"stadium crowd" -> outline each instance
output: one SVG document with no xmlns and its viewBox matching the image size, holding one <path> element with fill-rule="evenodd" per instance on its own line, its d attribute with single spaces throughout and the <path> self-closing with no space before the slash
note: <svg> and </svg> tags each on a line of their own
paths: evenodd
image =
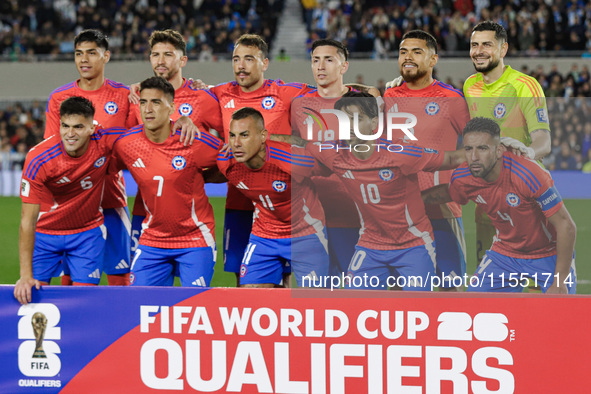
<svg viewBox="0 0 591 394">
<path fill-rule="evenodd" d="M 110 38 L 111 52 L 117 56 L 148 54 L 147 39 L 153 30 L 172 28 L 182 33 L 187 43 L 187 52 L 191 58 L 210 60 L 220 56 L 228 56 L 232 51 L 232 43 L 244 32 L 258 33 L 272 46 L 284 0 L 203 0 L 199 1 L 187 0 L 158 1 L 154 0 L 115 0 L 99 3 L 95 0 L 80 0 L 28 1 L 26 7 L 14 0 L 0 2 L 0 53 L 12 60 L 35 60 L 37 55 L 54 56 L 74 53 L 73 42 L 75 35 L 85 28 L 101 28 Z M 550 51 L 591 51 L 591 1 L 550 1 L 539 0 L 515 1 L 498 0 L 430 1 L 408 0 L 302 0 L 302 17 L 310 36 L 309 45 L 318 38 L 333 38 L 346 44 L 352 53 L 381 59 L 392 58 L 398 49 L 402 35 L 406 32 L 418 28 L 433 34 L 447 57 L 457 51 L 467 51 L 473 26 L 483 20 L 495 20 L 507 29 L 511 54 L 519 52 L 527 56 L 538 56 Z"/>
<path fill-rule="evenodd" d="M 157 1 L 149 0 L 116 0 L 99 3 L 95 0 L 59 0 L 51 1 L 31 0 L 26 7 L 16 1 L 0 1 L 0 52 L 13 60 L 34 60 L 36 55 L 74 54 L 74 37 L 85 28 L 98 28 L 109 36 L 110 50 L 115 55 L 149 54 L 148 38 L 153 31 L 169 28 L 182 32 L 187 43 L 188 56 L 202 60 L 213 60 L 214 54 L 231 55 L 234 41 L 245 32 L 257 33 L 271 44 L 277 28 L 278 18 L 283 8 L 284 0 L 248 0 L 230 1 L 204 0 L 200 1 L 186 0 Z"/>
<path fill-rule="evenodd" d="M 591 173 L 591 124 L 587 120 L 591 115 L 591 103 L 590 74 L 588 66 L 574 63 L 568 73 L 562 75 L 554 65 L 547 73 L 540 65 L 532 70 L 524 68 L 520 71 L 533 76 L 539 81 L 546 94 L 551 124 L 552 138 L 552 152 L 543 162 L 549 170 L 580 170 Z M 31 103 L 17 103 L 11 104 L 0 110 L 0 169 L 21 169 L 26 152 L 43 139 L 45 116 L 45 103 L 35 101 Z"/>
<path fill-rule="evenodd" d="M 521 52 L 527 56 L 536 56 L 551 51 L 584 51 L 591 48 L 591 1 L 559 1 L 529 0 L 524 1 L 488 0 L 439 1 L 429 0 L 391 0 L 387 1 L 367 0 L 302 0 L 302 17 L 310 35 L 309 43 L 319 38 L 331 38 L 344 42 L 353 53 L 371 54 L 375 59 L 384 59 L 393 57 L 405 32 L 418 28 L 431 33 L 448 56 L 458 51 L 468 51 L 472 29 L 479 21 L 494 20 L 507 29 L 510 54 Z"/>
</svg>

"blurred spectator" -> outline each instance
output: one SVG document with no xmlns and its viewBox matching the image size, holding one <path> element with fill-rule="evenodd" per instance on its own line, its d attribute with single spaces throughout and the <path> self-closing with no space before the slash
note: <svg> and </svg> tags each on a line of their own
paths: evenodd
<svg viewBox="0 0 591 394">
<path fill-rule="evenodd" d="M 187 40 L 189 53 L 198 57 L 203 43 L 225 55 L 231 54 L 227 37 L 237 37 L 246 32 L 266 35 L 268 39 L 275 36 L 279 16 L 286 0 L 172 0 L 167 2 L 159 0 L 120 0 L 105 2 L 93 0 L 29 0 L 22 6 L 15 1 L 0 1 L 0 54 L 5 55 L 5 59 L 26 61 L 33 60 L 36 54 L 54 56 L 73 53 L 73 37 L 83 29 L 94 28 L 102 30 L 110 39 L 111 52 L 116 55 L 144 55 L 148 49 L 146 44 L 147 38 L 152 30 L 171 28 L 180 31 Z M 307 16 L 314 12 L 317 5 L 316 0 L 307 0 L 305 4 Z M 325 24 L 329 15 L 325 14 Z"/>
<path fill-rule="evenodd" d="M 560 146 L 560 154 L 557 155 L 555 159 L 555 170 L 567 170 L 572 171 L 576 170 L 576 161 L 567 142 L 563 141 Z"/>
</svg>

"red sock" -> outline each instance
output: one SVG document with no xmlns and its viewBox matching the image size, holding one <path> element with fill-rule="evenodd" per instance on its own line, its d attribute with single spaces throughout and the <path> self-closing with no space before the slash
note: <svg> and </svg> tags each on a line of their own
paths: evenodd
<svg viewBox="0 0 591 394">
<path fill-rule="evenodd" d="M 73 282 L 73 286 L 98 286 L 95 284 L 87 283 Z"/>
<path fill-rule="evenodd" d="M 73 283 L 70 275 L 64 275 L 62 276 L 61 277 L 61 285 L 66 286 L 71 286 Z"/>
<path fill-rule="evenodd" d="M 125 273 L 127 274 L 119 274 L 107 275 L 108 283 L 109 286 L 130 286 L 129 273 Z"/>
</svg>

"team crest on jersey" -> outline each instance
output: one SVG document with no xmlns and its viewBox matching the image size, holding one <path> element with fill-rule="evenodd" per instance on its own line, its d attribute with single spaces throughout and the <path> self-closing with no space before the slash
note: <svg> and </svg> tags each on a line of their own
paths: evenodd
<svg viewBox="0 0 591 394">
<path fill-rule="evenodd" d="M 105 162 L 106 159 L 105 156 L 104 156 L 95 161 L 94 166 L 97 168 L 101 167 Z"/>
<path fill-rule="evenodd" d="M 240 271 L 240 277 L 244 277 L 247 272 L 247 266 L 245 264 L 241 264 Z"/>
<path fill-rule="evenodd" d="M 285 182 L 276 180 L 278 181 L 274 181 L 272 184 L 273 189 L 278 192 L 282 192 L 286 190 L 287 186 L 287 185 Z"/>
<path fill-rule="evenodd" d="M 104 108 L 106 112 L 110 115 L 113 115 L 117 113 L 118 111 L 118 107 L 116 103 L 112 101 L 110 101 L 106 103 Z"/>
<path fill-rule="evenodd" d="M 506 197 L 506 201 L 510 207 L 515 207 L 519 206 L 520 202 L 520 198 L 514 193 L 508 193 Z"/>
<path fill-rule="evenodd" d="M 422 150 L 426 153 L 438 153 L 438 150 L 433 149 L 429 148 L 425 148 Z"/>
<path fill-rule="evenodd" d="M 497 119 L 500 119 L 504 117 L 506 113 L 506 106 L 502 103 L 500 103 L 496 105 L 494 109 L 493 114 Z"/>
<path fill-rule="evenodd" d="M 268 110 L 272 109 L 275 105 L 276 103 L 274 98 L 270 96 L 268 96 L 263 99 L 261 103 L 263 108 L 267 110 Z"/>
<path fill-rule="evenodd" d="M 390 181 L 393 177 L 393 172 L 389 169 L 381 169 L 379 172 L 379 177 L 384 181 Z"/>
<path fill-rule="evenodd" d="M 135 281 L 135 276 L 133 272 L 130 272 L 129 276 L 130 284 L 133 284 Z"/>
<path fill-rule="evenodd" d="M 175 156 L 172 161 L 172 165 L 174 169 L 179 170 L 181 170 L 185 168 L 186 164 L 186 160 L 184 157 L 180 156 Z"/>
<path fill-rule="evenodd" d="M 182 116 L 189 116 L 191 115 L 193 111 L 193 107 L 188 103 L 184 103 L 179 106 L 179 114 Z"/>
<path fill-rule="evenodd" d="M 426 105 L 425 110 L 428 115 L 435 115 L 439 112 L 440 108 L 437 102 L 431 102 Z"/>
</svg>

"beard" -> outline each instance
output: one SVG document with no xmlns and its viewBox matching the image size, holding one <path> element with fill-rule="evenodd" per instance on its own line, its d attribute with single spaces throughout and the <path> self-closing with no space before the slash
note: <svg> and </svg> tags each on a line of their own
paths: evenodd
<svg viewBox="0 0 591 394">
<path fill-rule="evenodd" d="M 428 71 L 417 68 L 416 73 L 412 74 L 411 75 L 409 71 L 407 71 L 403 68 L 401 72 L 401 74 L 405 82 L 410 83 L 416 82 L 418 80 L 426 76 Z"/>
<path fill-rule="evenodd" d="M 500 63 L 500 59 L 495 60 L 497 61 L 491 61 L 487 64 L 489 65 L 477 66 L 476 64 L 473 60 L 473 63 L 474 67 L 477 72 L 486 73 L 491 71 L 496 68 L 499 64 Z"/>
</svg>

